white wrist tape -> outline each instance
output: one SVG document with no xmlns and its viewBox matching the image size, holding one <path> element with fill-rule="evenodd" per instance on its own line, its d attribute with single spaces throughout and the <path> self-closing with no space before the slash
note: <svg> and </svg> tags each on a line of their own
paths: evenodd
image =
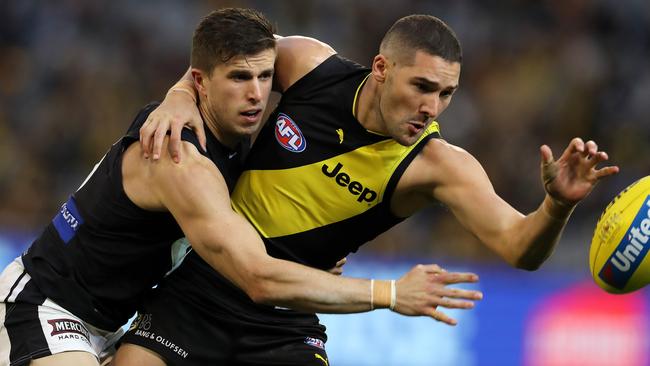
<svg viewBox="0 0 650 366">
<path fill-rule="evenodd" d="M 391 283 L 391 297 L 389 309 L 392 311 L 394 310 L 396 303 L 396 282 L 395 280 L 391 280 L 390 285 Z"/>
<path fill-rule="evenodd" d="M 371 311 L 374 310 L 374 279 L 371 279 L 370 282 L 370 309 Z"/>
</svg>

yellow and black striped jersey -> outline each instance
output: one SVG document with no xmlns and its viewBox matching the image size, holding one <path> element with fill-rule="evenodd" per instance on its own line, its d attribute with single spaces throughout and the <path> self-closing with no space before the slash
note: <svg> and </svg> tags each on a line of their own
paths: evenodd
<svg viewBox="0 0 650 366">
<path fill-rule="evenodd" d="M 390 212 L 390 199 L 397 183 L 408 165 L 430 138 L 439 136 L 437 123 L 432 123 L 417 143 L 407 147 L 399 144 L 389 137 L 376 134 L 364 129 L 354 116 L 356 98 L 370 70 L 335 54 L 295 83 L 285 92 L 279 105 L 260 134 L 248 158 L 245 168 L 232 195 L 232 203 L 235 210 L 246 217 L 262 235 L 270 255 L 323 269 L 332 268 L 337 261 L 402 220 Z"/>
</svg>

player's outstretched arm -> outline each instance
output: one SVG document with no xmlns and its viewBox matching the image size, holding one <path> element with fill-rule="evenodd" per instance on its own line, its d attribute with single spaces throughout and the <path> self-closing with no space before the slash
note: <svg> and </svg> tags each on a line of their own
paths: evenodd
<svg viewBox="0 0 650 366">
<path fill-rule="evenodd" d="M 431 197 L 447 205 L 463 225 L 486 245 L 515 267 L 534 271 L 550 256 L 556 245 L 575 205 L 588 195 L 600 179 L 619 172 L 616 166 L 597 168 L 598 164 L 607 160 L 607 153 L 597 150 L 597 145 L 592 141 L 585 143 L 577 137 L 569 145 L 557 162 L 547 146 L 541 147 L 542 173 L 546 195 L 538 209 L 527 215 L 521 214 L 497 195 L 481 165 L 466 151 L 440 140 L 431 140 L 405 173 L 414 186 L 423 187 Z"/>
<path fill-rule="evenodd" d="M 521 262 L 535 268 L 550 256 L 554 247 L 559 240 L 561 233 L 576 205 L 588 196 L 600 179 L 616 174 L 620 169 L 616 166 L 606 166 L 599 169 L 598 165 L 608 160 L 608 153 L 598 150 L 597 144 L 593 141 L 584 142 L 581 138 L 576 137 L 570 143 L 558 160 L 554 160 L 552 150 L 546 145 L 540 146 L 541 164 L 541 174 L 546 196 L 539 209 L 532 214 L 526 217 L 531 224 L 521 232 L 525 239 L 527 234 L 533 244 L 525 248 Z M 533 216 L 542 212 L 544 220 Z M 550 228 L 543 231 L 544 226 Z M 549 225 L 548 221 L 555 223 Z"/>
<path fill-rule="evenodd" d="M 436 266 L 417 266 L 404 276 L 395 282 L 394 291 L 390 281 L 373 281 L 339 276 L 292 262 L 273 258 L 267 254 L 263 243 L 257 232 L 245 219 L 232 210 L 227 187 L 217 168 L 191 144 L 183 142 L 181 147 L 184 158 L 180 163 L 174 163 L 166 153 L 157 161 L 146 160 L 141 158 L 138 144 L 131 145 L 125 154 L 123 171 L 125 191 L 134 203 L 145 209 L 154 210 L 166 209 L 172 213 L 191 243 L 194 249 L 205 261 L 249 295 L 254 302 L 283 306 L 305 311 L 329 313 L 348 313 L 369 311 L 374 308 L 390 308 L 392 303 L 394 311 L 405 315 L 433 317 L 448 324 L 455 324 L 454 320 L 447 317 L 437 307 L 469 309 L 473 307 L 473 301 L 481 298 L 482 294 L 478 291 L 456 289 L 451 285 L 476 282 L 478 278 L 475 274 L 463 273 L 448 273 Z"/>
</svg>

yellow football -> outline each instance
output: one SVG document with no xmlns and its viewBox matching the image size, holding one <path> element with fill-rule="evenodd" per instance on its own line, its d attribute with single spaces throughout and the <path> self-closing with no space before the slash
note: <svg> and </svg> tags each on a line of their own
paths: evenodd
<svg viewBox="0 0 650 366">
<path fill-rule="evenodd" d="M 632 184 L 616 196 L 606 207 L 597 223 L 590 247 L 590 268 L 592 276 L 597 284 L 606 291 L 612 293 L 626 293 L 637 290 L 650 282 L 650 256 L 647 256 L 650 245 L 650 176 L 646 176 Z"/>
</svg>

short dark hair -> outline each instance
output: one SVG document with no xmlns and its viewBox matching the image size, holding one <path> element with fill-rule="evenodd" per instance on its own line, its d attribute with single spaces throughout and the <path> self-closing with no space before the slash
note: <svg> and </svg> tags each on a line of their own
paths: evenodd
<svg viewBox="0 0 650 366">
<path fill-rule="evenodd" d="M 224 8 L 212 12 L 203 19 L 194 31 L 191 55 L 191 66 L 211 74 L 216 65 L 226 62 L 235 56 L 244 55 L 253 55 L 270 48 L 274 48 L 276 44 L 274 36 L 275 28 L 265 17 L 262 13 L 252 9 L 238 8 Z"/>
<path fill-rule="evenodd" d="M 396 54 L 405 59 L 412 60 L 416 51 L 421 50 L 426 52 L 431 55 L 438 56 L 450 62 L 462 62 L 462 51 L 458 38 L 452 29 L 440 19 L 430 15 L 409 15 L 398 20 L 393 25 L 386 33 L 380 45 L 380 53 L 386 53 L 387 52 Z"/>
</svg>

